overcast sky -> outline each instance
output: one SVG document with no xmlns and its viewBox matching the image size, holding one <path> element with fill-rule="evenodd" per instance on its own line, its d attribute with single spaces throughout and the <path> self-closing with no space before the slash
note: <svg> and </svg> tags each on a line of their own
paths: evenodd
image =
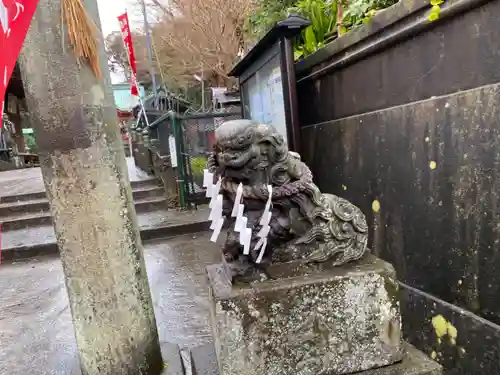
<svg viewBox="0 0 500 375">
<path fill-rule="evenodd" d="M 127 10 L 128 11 L 131 24 L 132 27 L 137 26 L 137 22 L 134 22 L 135 18 L 134 15 L 136 12 L 134 8 L 134 0 L 98 0 L 99 10 L 103 31 L 104 37 L 114 31 L 119 31 L 119 27 L 117 17 L 122 14 Z"/>
<path fill-rule="evenodd" d="M 119 31 L 119 26 L 117 17 L 127 11 L 129 14 L 130 23 L 132 28 L 137 27 L 141 27 L 142 23 L 137 18 L 137 7 L 133 5 L 135 0 L 98 0 L 100 18 L 101 18 L 102 29 L 104 37 L 114 31 Z M 112 83 L 119 83 L 124 82 L 125 78 L 124 74 L 111 72 L 111 77 Z"/>
</svg>

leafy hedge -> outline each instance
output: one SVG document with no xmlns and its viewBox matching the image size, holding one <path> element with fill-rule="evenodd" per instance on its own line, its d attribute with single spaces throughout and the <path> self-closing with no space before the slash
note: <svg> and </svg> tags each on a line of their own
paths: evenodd
<svg viewBox="0 0 500 375">
<path fill-rule="evenodd" d="M 195 157 L 190 158 L 191 170 L 193 177 L 198 178 L 203 177 L 203 171 L 206 167 L 208 159 L 206 157 L 202 156 L 199 156 Z"/>
<path fill-rule="evenodd" d="M 379 11 L 395 4 L 399 0 L 341 0 L 337 1 L 325 0 L 259 0 L 258 10 L 250 19 L 246 30 L 260 38 L 278 21 L 285 18 L 291 12 L 296 13 L 310 20 L 312 24 L 303 30 L 295 45 L 295 59 L 301 59 L 323 47 L 328 43 L 357 26 L 370 22 L 371 18 Z M 439 18 L 440 6 L 444 0 L 430 0 L 431 10 L 428 16 L 429 21 L 433 21 Z"/>
</svg>

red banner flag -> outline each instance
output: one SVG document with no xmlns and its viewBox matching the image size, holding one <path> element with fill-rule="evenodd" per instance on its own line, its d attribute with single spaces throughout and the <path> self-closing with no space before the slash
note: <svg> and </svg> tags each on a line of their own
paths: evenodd
<svg viewBox="0 0 500 375">
<path fill-rule="evenodd" d="M 136 62 L 134 50 L 132 41 L 132 37 L 129 23 L 128 14 L 124 13 L 118 17 L 119 22 L 122 36 L 125 48 L 128 54 L 129 62 L 132 73 L 131 80 L 132 85 L 131 90 L 131 94 L 135 96 L 139 95 L 137 86 L 136 77 L 137 70 L 136 67 Z"/>
<path fill-rule="evenodd" d="M 1 111 L 0 116 L 3 115 L 6 90 L 26 36 L 28 30 L 39 0 L 0 0 L 0 91 Z M 0 129 L 2 125 L 0 121 Z"/>
</svg>

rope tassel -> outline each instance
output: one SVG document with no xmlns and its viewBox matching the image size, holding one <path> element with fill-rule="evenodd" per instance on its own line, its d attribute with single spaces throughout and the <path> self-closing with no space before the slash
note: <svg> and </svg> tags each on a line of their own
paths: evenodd
<svg viewBox="0 0 500 375">
<path fill-rule="evenodd" d="M 80 60 L 82 59 L 88 61 L 92 70 L 97 78 L 101 80 L 102 74 L 100 66 L 99 49 L 97 42 L 97 28 L 95 24 L 88 14 L 83 5 L 81 0 L 62 0 L 62 20 L 66 25 L 70 43 L 75 53 L 76 57 Z"/>
</svg>

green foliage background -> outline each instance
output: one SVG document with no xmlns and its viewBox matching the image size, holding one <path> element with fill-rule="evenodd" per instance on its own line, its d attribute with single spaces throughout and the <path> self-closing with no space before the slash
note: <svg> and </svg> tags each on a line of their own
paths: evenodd
<svg viewBox="0 0 500 375">
<path fill-rule="evenodd" d="M 247 31 L 260 39 L 276 22 L 285 18 L 289 13 L 296 13 L 310 20 L 312 24 L 302 32 L 295 45 L 295 59 L 301 59 L 321 48 L 339 36 L 358 26 L 369 22 L 377 12 L 394 4 L 399 0 L 277 0 L 256 0 L 259 2 L 258 9 L 248 22 Z M 444 0 L 431 0 L 430 4 L 432 8 L 428 16 L 429 21 L 433 21 L 439 18 L 440 6 Z"/>
<path fill-rule="evenodd" d="M 198 157 L 192 157 L 190 161 L 191 165 L 191 169 L 192 173 L 195 178 L 199 178 L 203 176 L 203 171 L 206 167 L 208 159 L 206 157 L 200 156 L 196 156 Z"/>
</svg>

